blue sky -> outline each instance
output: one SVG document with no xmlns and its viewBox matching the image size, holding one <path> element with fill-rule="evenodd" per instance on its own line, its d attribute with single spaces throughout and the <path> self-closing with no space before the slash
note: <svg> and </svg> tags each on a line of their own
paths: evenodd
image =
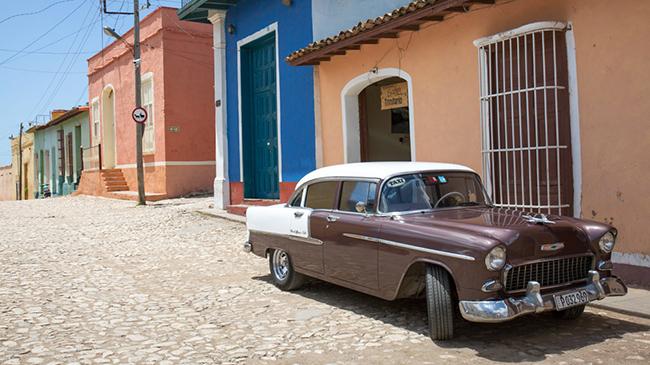
<svg viewBox="0 0 650 365">
<path fill-rule="evenodd" d="M 131 15 L 102 15 L 100 11 L 100 0 L 32 0 L 14 1 L 2 0 L 0 4 L 0 166 L 11 163 L 9 136 L 18 134 L 19 122 L 47 121 L 50 109 L 66 109 L 88 103 L 87 86 L 87 59 L 113 40 L 102 33 L 102 24 L 114 27 L 120 35 L 132 27 L 133 19 Z M 108 11 L 130 11 L 133 7 L 133 0 L 107 0 Z M 149 0 L 150 8 L 140 12 L 143 17 L 159 6 L 180 7 L 180 0 Z M 141 6 L 146 4 L 148 0 L 140 0 Z"/>
</svg>

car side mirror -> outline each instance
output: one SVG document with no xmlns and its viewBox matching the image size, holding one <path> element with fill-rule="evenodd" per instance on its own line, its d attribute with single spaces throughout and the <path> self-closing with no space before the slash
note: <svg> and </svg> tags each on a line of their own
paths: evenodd
<svg viewBox="0 0 650 365">
<path fill-rule="evenodd" d="M 356 203 L 355 208 L 357 212 L 362 213 L 367 213 L 366 204 L 365 202 L 360 201 Z"/>
</svg>

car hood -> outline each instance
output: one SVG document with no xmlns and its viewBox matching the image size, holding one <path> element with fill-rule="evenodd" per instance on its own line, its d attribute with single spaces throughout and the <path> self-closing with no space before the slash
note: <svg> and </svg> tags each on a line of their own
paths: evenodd
<svg viewBox="0 0 650 365">
<path fill-rule="evenodd" d="M 595 252 L 598 239 L 612 227 L 601 223 L 561 216 L 549 215 L 548 219 L 555 223 L 549 224 L 530 223 L 525 216 L 534 213 L 526 213 L 521 211 L 503 208 L 485 207 L 469 207 L 440 210 L 432 212 L 402 215 L 401 219 L 406 224 L 438 230 L 454 231 L 456 235 L 461 235 L 487 243 L 485 249 L 489 250 L 496 245 L 503 244 L 507 246 L 508 257 L 513 262 L 556 256 L 578 255 Z"/>
</svg>

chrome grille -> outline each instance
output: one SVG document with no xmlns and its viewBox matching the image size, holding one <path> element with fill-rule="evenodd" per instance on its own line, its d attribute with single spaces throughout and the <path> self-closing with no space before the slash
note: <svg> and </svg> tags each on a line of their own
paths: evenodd
<svg viewBox="0 0 650 365">
<path fill-rule="evenodd" d="M 577 257 L 569 257 L 542 261 L 515 266 L 508 270 L 506 276 L 505 285 L 506 291 L 514 291 L 526 289 L 528 281 L 537 281 L 542 288 L 561 285 L 582 280 L 588 278 L 588 272 L 592 267 L 592 256 L 579 256 Z"/>
</svg>

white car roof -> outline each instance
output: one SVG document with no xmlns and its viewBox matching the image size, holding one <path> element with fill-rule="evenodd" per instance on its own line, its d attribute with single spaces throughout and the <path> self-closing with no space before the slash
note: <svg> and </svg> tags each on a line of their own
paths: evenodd
<svg viewBox="0 0 650 365">
<path fill-rule="evenodd" d="M 453 171 L 476 172 L 469 167 L 457 164 L 430 162 L 366 162 L 362 163 L 353 163 L 329 166 L 318 169 L 311 172 L 306 175 L 297 183 L 297 188 L 308 182 L 316 179 L 325 178 L 343 178 L 347 177 L 370 178 L 384 179 L 391 176 L 410 173 L 428 171 Z"/>
</svg>

